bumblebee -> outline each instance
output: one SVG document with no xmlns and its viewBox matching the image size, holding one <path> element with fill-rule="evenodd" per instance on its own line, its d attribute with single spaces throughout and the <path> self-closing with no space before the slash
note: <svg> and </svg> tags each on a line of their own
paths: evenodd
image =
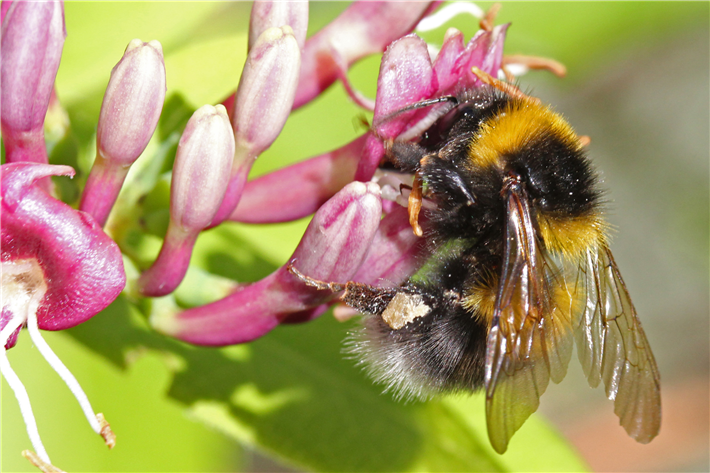
<svg viewBox="0 0 710 473">
<path fill-rule="evenodd" d="M 602 381 L 622 426 L 637 442 L 648 443 L 660 429 L 660 376 L 652 353 L 611 252 L 598 178 L 585 154 L 584 142 L 558 113 L 510 85 L 488 79 L 489 84 L 448 97 L 416 104 L 415 108 L 448 101 L 450 110 L 414 141 L 387 143 L 388 160 L 397 170 L 415 175 L 409 198 L 409 213 L 413 231 L 427 240 L 433 255 L 418 273 L 398 288 L 381 288 L 358 283 L 336 284 L 313 280 L 292 269 L 306 284 L 343 293 L 341 300 L 364 314 L 364 329 L 350 340 L 348 351 L 359 357 L 372 376 L 402 397 L 425 399 L 440 393 L 485 390 L 488 434 L 494 450 L 503 454 L 511 437 L 535 410 L 550 380 L 558 384 L 565 376 L 574 343 L 590 386 L 597 387 Z M 421 210 L 424 228 L 419 224 Z"/>
</svg>

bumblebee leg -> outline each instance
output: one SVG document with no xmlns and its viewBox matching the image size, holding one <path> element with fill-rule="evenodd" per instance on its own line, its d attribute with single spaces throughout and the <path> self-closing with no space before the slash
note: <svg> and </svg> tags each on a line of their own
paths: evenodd
<svg viewBox="0 0 710 473">
<path fill-rule="evenodd" d="M 419 237 L 423 237 L 423 231 L 418 221 L 419 214 L 422 206 L 422 187 L 423 183 L 420 169 L 415 173 L 411 192 L 409 196 L 408 203 L 409 222 L 415 234 Z"/>
<path fill-rule="evenodd" d="M 287 267 L 287 270 L 307 285 L 320 290 L 329 290 L 335 293 L 344 291 L 340 299 L 348 306 L 358 311 L 378 315 L 383 313 L 397 293 L 397 289 L 380 288 L 361 283 L 350 281 L 344 284 L 323 281 L 308 277 L 295 268 L 293 260 Z"/>
<path fill-rule="evenodd" d="M 321 290 L 329 290 L 333 292 L 340 292 L 346 289 L 346 285 L 341 284 L 333 282 L 327 282 L 311 278 L 305 275 L 295 268 L 294 264 L 295 260 L 288 263 L 287 270 L 307 285 L 315 288 Z"/>
<path fill-rule="evenodd" d="M 591 138 L 590 137 L 586 135 L 583 135 L 578 137 L 579 138 L 579 142 L 581 146 L 581 147 L 585 147 L 589 146 L 591 142 Z"/>
<path fill-rule="evenodd" d="M 503 92 L 512 97 L 523 99 L 538 104 L 541 102 L 537 97 L 531 97 L 525 94 L 515 86 L 492 77 L 491 75 L 474 66 L 471 70 L 474 75 L 485 84 L 489 85 Z"/>
</svg>

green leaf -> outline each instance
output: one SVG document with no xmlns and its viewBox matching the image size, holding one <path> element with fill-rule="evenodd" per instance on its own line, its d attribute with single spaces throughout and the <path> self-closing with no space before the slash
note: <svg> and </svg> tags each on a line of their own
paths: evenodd
<svg viewBox="0 0 710 473">
<path fill-rule="evenodd" d="M 59 466 L 71 471 L 198 471 L 250 469 L 237 446 L 213 429 L 297 468 L 322 471 L 580 471 L 588 469 L 571 447 L 540 416 L 534 415 L 512 439 L 508 452 L 500 457 L 490 447 L 485 428 L 484 400 L 478 395 L 450 397 L 426 403 L 404 404 L 383 393 L 341 351 L 342 341 L 357 323 L 339 324 L 328 314 L 309 324 L 282 326 L 254 343 L 217 349 L 191 346 L 152 332 L 144 319 L 154 300 L 131 301 L 125 294 L 103 313 L 65 333 L 46 336 L 83 385 L 97 408 L 105 413 L 118 434 L 118 448 L 108 453 L 84 423 L 72 398 L 38 358 L 25 334 L 9 355 L 28 385 L 48 451 Z M 57 82 L 58 96 L 70 114 L 72 129 L 67 144 L 53 149 L 52 162 L 74 163 L 87 172 L 95 149 L 94 134 L 102 97 L 111 70 L 132 38 L 161 41 L 165 54 L 169 100 L 158 132 L 135 168 L 147 172 L 130 177 L 122 216 L 127 223 L 119 239 L 134 267 L 144 267 L 158 251 L 162 216 L 167 208 L 166 182 L 160 178 L 169 166 L 177 138 L 190 111 L 206 103 L 218 103 L 236 88 L 245 57 L 249 4 L 238 2 L 216 3 L 66 2 L 67 39 Z M 572 86 L 603 66 L 612 52 L 664 39 L 668 33 L 707 19 L 707 4 L 633 3 L 504 3 L 499 21 L 511 21 L 507 52 L 551 56 L 566 63 L 573 80 L 565 82 L 535 72 L 554 86 Z M 302 236 L 307 220 L 278 225 L 260 226 L 228 224 L 201 234 L 188 276 L 174 298 L 186 306 L 206 302 L 231 289 L 224 277 L 241 283 L 261 279 L 286 261 Z M 363 131 L 352 123 L 363 112 L 352 104 L 338 83 L 310 105 L 293 113 L 277 142 L 257 160 L 252 177 L 339 146 Z M 29 445 L 13 396 L 3 384 L 2 470 L 33 471 L 18 454 Z M 374 56 L 355 66 L 349 76 L 357 88 L 373 96 L 379 61 Z M 346 6 L 326 2 L 311 4 L 311 34 Z M 471 37 L 478 22 L 460 16 L 451 22 Z M 431 43 L 440 43 L 445 28 L 423 35 Z"/>
<path fill-rule="evenodd" d="M 328 316 L 308 324 L 279 327 L 267 336 L 250 344 L 217 349 L 194 347 L 153 334 L 140 321 L 129 315 L 129 307 L 123 302 L 88 322 L 69 331 L 71 335 L 117 365 L 125 366 L 125 359 L 138 351 L 163 354 L 172 373 L 168 396 L 186 408 L 189 417 L 200 420 L 248 445 L 258 446 L 293 466 L 321 471 L 509 471 L 580 471 L 586 468 L 546 424 L 537 418 L 531 419 L 513 440 L 508 453 L 499 457 L 489 445 L 485 429 L 484 402 L 480 396 L 452 397 L 426 403 L 400 403 L 371 383 L 351 360 L 344 360 L 340 352 L 341 341 L 356 324 L 340 324 Z M 546 456 L 534 462 L 529 457 L 544 448 Z"/>
</svg>

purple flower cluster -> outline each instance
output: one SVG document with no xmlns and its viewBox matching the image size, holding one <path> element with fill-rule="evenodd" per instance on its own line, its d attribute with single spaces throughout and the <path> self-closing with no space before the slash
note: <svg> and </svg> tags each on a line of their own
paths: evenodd
<svg viewBox="0 0 710 473">
<path fill-rule="evenodd" d="M 389 142 L 417 137 L 441 112 L 442 106 L 402 110 L 415 103 L 453 93 L 478 82 L 472 67 L 496 76 L 501 66 L 506 26 L 482 30 L 466 44 L 460 31 L 450 29 L 437 53 L 412 31 L 439 3 L 355 2 L 323 29 L 307 39 L 308 2 L 255 2 L 251 16 L 247 59 L 236 93 L 221 105 L 200 107 L 188 122 L 179 143 L 172 172 L 169 226 L 158 258 L 136 280 L 128 281 L 132 293 L 152 298 L 172 293 L 184 278 L 198 233 L 227 221 L 273 224 L 315 214 L 292 258 L 266 279 L 239 287 L 221 301 L 185 310 L 152 314 L 151 323 L 158 331 L 198 345 L 223 345 L 247 342 L 263 335 L 279 324 L 310 320 L 324 312 L 334 301 L 333 293 L 308 287 L 287 270 L 289 262 L 310 277 L 327 281 L 399 284 L 417 270 L 426 248 L 411 229 L 406 209 L 382 198 L 385 179 L 374 177 Z M 54 198 L 50 176 L 74 175 L 73 168 L 48 164 L 44 128 L 63 47 L 65 34 L 63 2 L 2 2 L 2 134 L 7 164 L 2 166 L 2 314 L 0 318 L 0 370 L 15 391 L 35 450 L 34 463 L 51 465 L 37 432 L 27 394 L 9 365 L 5 351 L 15 345 L 19 330 L 26 326 L 35 343 L 76 394 L 94 429 L 112 442 L 104 420 L 96 417 L 77 382 L 41 339 L 38 329 L 59 330 L 75 326 L 103 310 L 127 285 L 121 250 L 103 230 L 130 168 L 146 148 L 156 128 L 166 94 L 165 67 L 160 42 L 133 40 L 111 73 L 98 120 L 95 161 L 82 192 L 78 210 Z M 247 182 L 252 163 L 275 141 L 291 111 L 312 101 L 338 79 L 356 103 L 375 112 L 372 130 L 340 148 Z M 347 80 L 348 68 L 363 56 L 383 52 L 375 101 L 362 96 Z"/>
</svg>

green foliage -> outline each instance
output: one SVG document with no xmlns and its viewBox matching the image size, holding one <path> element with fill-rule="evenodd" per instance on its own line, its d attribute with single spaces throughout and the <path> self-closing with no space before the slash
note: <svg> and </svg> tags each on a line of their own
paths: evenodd
<svg viewBox="0 0 710 473">
<path fill-rule="evenodd" d="M 341 343 L 357 322 L 341 324 L 328 315 L 308 324 L 283 326 L 254 343 L 220 349 L 193 347 L 152 332 L 144 318 L 159 304 L 195 305 L 214 299 L 232 287 L 225 277 L 242 283 L 258 280 L 286 262 L 308 222 L 300 221 L 281 225 L 259 226 L 228 224 L 201 234 L 187 279 L 174 296 L 153 301 L 138 301 L 124 295 L 95 318 L 66 332 L 47 336 L 49 342 L 79 379 L 98 411 L 104 412 L 118 436 L 118 447 L 111 453 L 94 437 L 65 388 L 42 362 L 25 334 L 8 356 L 28 387 L 46 446 L 55 464 L 70 471 L 215 471 L 257 468 L 242 455 L 239 446 L 259 450 L 294 468 L 322 471 L 577 471 L 587 469 L 563 439 L 538 416 L 533 416 L 513 439 L 506 455 L 495 454 L 487 441 L 483 400 L 479 395 L 450 397 L 426 403 L 400 403 L 366 378 L 353 361 L 342 358 Z M 95 126 L 108 75 L 131 38 L 158 39 L 164 47 L 169 97 L 158 132 L 130 176 L 113 220 L 114 235 L 128 258 L 129 268 L 145 268 L 157 254 L 167 215 L 170 165 L 181 130 L 192 111 L 204 103 L 219 103 L 236 88 L 246 52 L 249 5 L 244 3 L 65 3 L 68 36 L 57 81 L 58 94 L 71 119 L 71 135 L 53 149 L 52 162 L 71 163 L 86 177 L 95 148 Z M 506 51 L 555 57 L 570 66 L 575 81 L 601 63 L 600 59 L 621 42 L 644 41 L 655 33 L 648 24 L 668 30 L 693 20 L 701 4 L 678 7 L 667 4 L 505 3 L 499 20 L 513 22 Z M 254 176 L 341 145 L 360 133 L 351 120 L 360 113 L 337 84 L 311 105 L 295 112 L 277 142 L 256 162 Z M 14 399 L 3 380 L 2 471 L 34 471 L 18 453 L 29 445 Z M 379 60 L 373 57 L 354 67 L 350 79 L 366 93 L 373 95 Z M 322 25 L 344 8 L 342 4 L 315 4 L 311 7 L 312 25 Z M 477 27 L 469 17 L 459 17 L 452 22 L 470 37 Z M 427 33 L 426 40 L 439 43 L 444 30 Z M 66 201 L 76 201 L 77 191 L 65 184 Z"/>
</svg>

